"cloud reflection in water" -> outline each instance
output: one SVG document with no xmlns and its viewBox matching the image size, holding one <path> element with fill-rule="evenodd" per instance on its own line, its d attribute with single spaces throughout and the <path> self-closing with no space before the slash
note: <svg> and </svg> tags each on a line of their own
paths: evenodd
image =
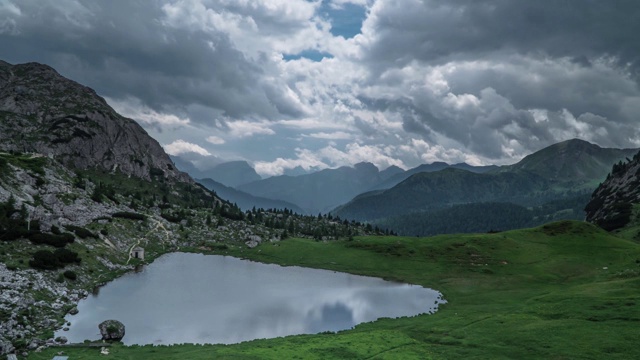
<svg viewBox="0 0 640 360">
<path fill-rule="evenodd" d="M 396 317 L 407 316 L 436 311 L 438 303 L 444 302 L 437 291 L 418 286 L 388 282 L 380 279 L 314 269 L 263 264 L 229 257 L 180 253 L 164 255 L 141 272 L 128 274 L 108 284 L 95 296 L 91 296 L 78 304 L 79 314 L 65 317 L 71 324 L 69 332 L 57 331 L 56 336 L 65 336 L 72 342 L 99 338 L 97 324 L 107 319 L 117 319 L 126 325 L 125 344 L 225 343 L 235 343 L 253 339 L 348 329 L 360 323 L 372 321 L 381 317 Z"/>
</svg>

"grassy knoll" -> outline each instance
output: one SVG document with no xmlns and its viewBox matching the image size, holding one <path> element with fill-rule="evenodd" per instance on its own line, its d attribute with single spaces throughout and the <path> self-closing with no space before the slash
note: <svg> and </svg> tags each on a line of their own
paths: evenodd
<svg viewBox="0 0 640 360">
<path fill-rule="evenodd" d="M 565 221 L 531 229 L 492 234 L 447 235 L 430 238 L 372 237 L 328 243 L 291 239 L 275 245 L 265 244 L 249 252 L 228 253 L 258 261 L 329 269 L 408 282 L 438 289 L 448 302 L 436 314 L 397 319 L 384 319 L 335 334 L 295 336 L 268 340 L 259 340 L 228 346 L 219 346 L 126 347 L 118 345 L 111 348 L 111 359 L 257 359 L 264 358 L 293 359 L 364 358 L 387 359 L 451 359 L 466 358 L 623 359 L 640 358 L 640 348 L 636 344 L 640 331 L 640 245 L 611 235 L 589 224 Z M 101 358 L 96 349 L 63 349 L 73 359 Z M 50 349 L 44 352 L 31 354 L 29 360 L 50 359 L 59 349 Z"/>
</svg>

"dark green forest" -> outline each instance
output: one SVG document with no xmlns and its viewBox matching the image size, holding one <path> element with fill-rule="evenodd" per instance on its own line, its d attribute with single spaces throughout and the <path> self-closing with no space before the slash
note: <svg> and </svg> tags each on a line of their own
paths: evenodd
<svg viewBox="0 0 640 360">
<path fill-rule="evenodd" d="M 374 222 L 378 227 L 391 229 L 400 235 L 409 236 L 427 236 L 439 234 L 495 232 L 541 225 L 555 220 L 584 220 L 584 206 L 589 200 L 589 193 L 578 196 L 552 201 L 530 208 L 511 203 L 492 202 L 455 205 L 447 208 L 431 211 L 418 212 L 392 217 Z"/>
</svg>

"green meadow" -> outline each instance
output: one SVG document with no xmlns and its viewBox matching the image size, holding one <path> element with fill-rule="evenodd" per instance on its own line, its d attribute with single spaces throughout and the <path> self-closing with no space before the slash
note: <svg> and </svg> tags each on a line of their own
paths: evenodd
<svg viewBox="0 0 640 360">
<path fill-rule="evenodd" d="M 275 244 L 265 243 L 250 251 L 231 248 L 227 254 L 262 262 L 327 269 L 422 285 L 442 292 L 447 302 L 435 314 L 396 319 L 382 319 L 340 332 L 252 341 L 233 345 L 123 346 L 115 343 L 110 349 L 110 355 L 102 356 L 96 348 L 52 348 L 28 355 L 31 360 L 50 359 L 60 351 L 75 359 L 391 359 L 640 359 L 640 347 L 637 343 L 640 335 L 640 245 L 632 240 L 617 237 L 587 223 L 564 221 L 536 228 L 491 234 L 468 234 L 439 236 L 427 238 L 395 237 L 358 237 L 352 240 L 321 242 L 292 238 Z"/>
</svg>

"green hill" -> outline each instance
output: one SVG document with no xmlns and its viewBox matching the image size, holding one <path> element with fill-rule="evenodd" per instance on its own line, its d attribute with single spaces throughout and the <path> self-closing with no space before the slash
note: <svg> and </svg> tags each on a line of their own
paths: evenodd
<svg viewBox="0 0 640 360">
<path fill-rule="evenodd" d="M 626 149 L 604 148 L 580 139 L 572 139 L 555 144 L 527 156 L 514 165 L 504 166 L 495 170 L 500 172 L 511 171 L 526 171 L 567 186 L 585 186 L 593 188 L 607 176 L 613 164 L 637 153 L 639 149 Z"/>
<path fill-rule="evenodd" d="M 621 149 L 603 148 L 582 140 L 574 139 L 549 146 L 526 157 L 516 164 L 490 169 L 483 173 L 477 173 L 449 168 L 440 171 L 416 173 L 390 189 L 374 191 L 362 194 L 334 210 L 332 214 L 345 218 L 369 222 L 404 235 L 430 235 L 439 230 L 445 233 L 502 229 L 510 229 L 539 225 L 549 221 L 564 219 L 584 219 L 582 210 L 588 201 L 588 196 L 598 184 L 606 178 L 612 164 L 632 156 L 638 149 Z M 478 214 L 473 209 L 478 203 L 510 203 L 513 211 L 506 211 L 503 205 L 500 210 L 494 205 L 492 209 Z M 580 198 L 583 203 L 576 206 L 575 198 Z M 528 210 L 528 222 L 519 215 L 526 215 Z M 496 211 L 511 219 L 497 216 Z M 479 226 L 468 226 L 474 221 Z M 548 211 L 540 213 L 540 209 Z"/>
<path fill-rule="evenodd" d="M 452 205 L 479 202 L 511 202 L 516 204 L 527 205 L 533 203 L 541 203 L 554 197 L 550 191 L 551 183 L 538 176 L 523 172 L 511 172 L 484 174 L 480 174 L 452 168 L 448 168 L 437 172 L 415 174 L 391 189 L 363 194 L 355 198 L 350 202 L 336 209 L 333 213 L 343 218 L 362 220 L 371 220 L 406 214 L 413 212 L 439 209 Z"/>
</svg>

